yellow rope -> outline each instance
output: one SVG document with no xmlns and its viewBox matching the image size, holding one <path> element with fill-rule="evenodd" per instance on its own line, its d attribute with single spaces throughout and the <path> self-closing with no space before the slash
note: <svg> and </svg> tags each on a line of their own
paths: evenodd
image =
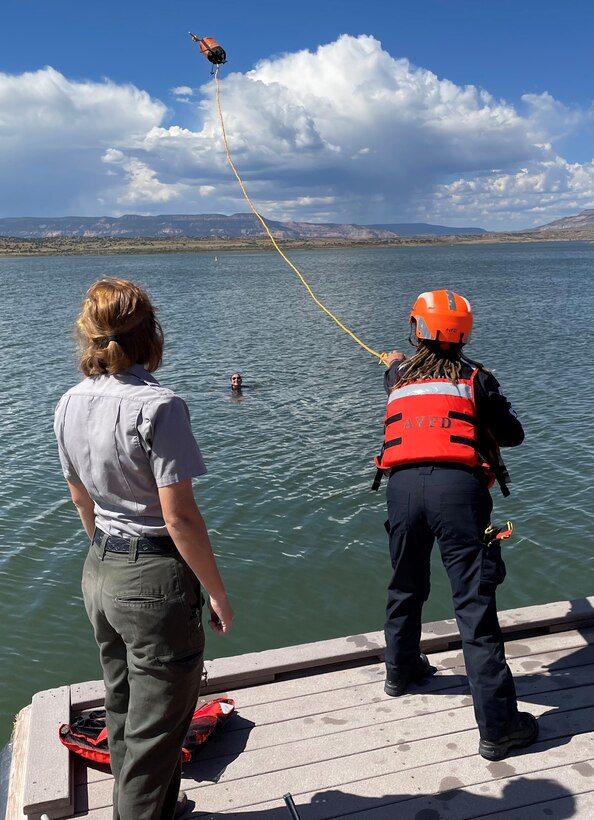
<svg viewBox="0 0 594 820">
<path fill-rule="evenodd" d="M 297 275 L 316 304 L 343 330 L 356 342 L 368 352 L 378 359 L 378 364 L 386 364 L 386 353 L 379 353 L 364 343 L 335 316 L 315 295 L 313 291 L 301 273 L 280 248 L 264 220 L 251 201 L 240 176 L 231 159 L 220 101 L 220 85 L 218 75 L 220 66 L 217 65 L 214 74 L 216 86 L 216 101 L 221 127 L 227 160 L 236 177 L 245 198 L 250 208 L 262 225 L 276 250 Z"/>
</svg>

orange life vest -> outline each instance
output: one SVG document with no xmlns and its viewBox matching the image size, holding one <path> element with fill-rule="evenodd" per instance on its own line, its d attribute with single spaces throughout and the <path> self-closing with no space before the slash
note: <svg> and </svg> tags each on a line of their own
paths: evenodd
<svg viewBox="0 0 594 820">
<path fill-rule="evenodd" d="M 395 386 L 389 394 L 384 425 L 384 442 L 381 454 L 374 459 L 377 467 L 382 470 L 419 462 L 443 462 L 475 467 L 483 462 L 478 453 L 478 440 L 474 384 L 477 368 L 468 379 L 461 379 L 456 383 L 442 378 L 410 382 Z"/>
</svg>

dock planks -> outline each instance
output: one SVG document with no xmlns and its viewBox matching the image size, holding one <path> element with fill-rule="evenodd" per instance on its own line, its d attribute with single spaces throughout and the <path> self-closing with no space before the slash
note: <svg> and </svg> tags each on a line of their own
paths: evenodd
<svg viewBox="0 0 594 820">
<path fill-rule="evenodd" d="M 438 673 L 396 700 L 383 693 L 384 668 L 373 652 L 337 664 L 287 671 L 269 682 L 209 692 L 201 701 L 224 695 L 236 699 L 237 712 L 184 770 L 183 786 L 194 809 L 187 817 L 215 820 L 232 817 L 248 820 L 290 820 L 282 795 L 291 792 L 301 820 L 352 818 L 358 820 L 474 820 L 485 817 L 501 820 L 544 818 L 594 818 L 594 648 L 594 618 L 556 624 L 558 629 L 542 622 L 534 635 L 515 612 L 502 614 L 502 622 L 512 625 L 506 637 L 506 654 L 516 682 L 520 709 L 534 713 L 540 724 L 539 742 L 498 762 L 487 762 L 477 754 L 478 736 L 461 653 L 451 635 L 451 624 L 447 622 L 448 648 L 428 655 Z M 111 775 L 77 758 L 74 771 L 74 817 L 111 820 Z M 228 664 L 223 679 L 231 679 Z M 260 667 L 257 679 L 267 678 Z"/>
</svg>

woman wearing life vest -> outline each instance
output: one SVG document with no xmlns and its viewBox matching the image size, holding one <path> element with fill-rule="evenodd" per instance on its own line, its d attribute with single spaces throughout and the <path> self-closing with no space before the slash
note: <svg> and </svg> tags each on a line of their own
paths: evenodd
<svg viewBox="0 0 594 820">
<path fill-rule="evenodd" d="M 86 378 L 62 396 L 56 410 L 54 423 L 62 469 L 91 546 L 83 570 L 82 586 L 85 605 L 99 647 L 105 685 L 105 704 L 111 768 L 114 776 L 113 806 L 114 820 L 170 820 L 181 815 L 179 796 L 181 749 L 197 703 L 203 664 L 204 636 L 202 623 L 203 589 L 208 595 L 212 629 L 220 634 L 228 631 L 234 617 L 214 557 L 205 524 L 194 498 L 191 478 L 207 472 L 192 431 L 186 403 L 150 375 L 162 364 L 163 334 L 146 291 L 126 280 L 109 279 L 96 282 L 88 291 L 76 326 L 81 348 L 79 365 Z"/>
<path fill-rule="evenodd" d="M 496 606 L 495 591 L 505 572 L 498 545 L 485 546 L 484 537 L 493 505 L 488 488 L 496 474 L 505 493 L 507 473 L 499 456 L 499 447 L 520 445 L 524 437 L 523 429 L 493 374 L 465 357 L 461 351 L 470 338 L 473 320 L 469 301 L 452 291 L 438 290 L 420 294 L 412 309 L 409 320 L 416 339 L 416 351 L 409 360 L 396 350 L 389 354 L 384 386 L 388 392 L 384 444 L 375 464 L 389 475 L 387 493 L 389 538 L 393 576 L 389 586 L 385 630 L 386 694 L 396 697 L 402 695 L 410 684 L 436 672 L 420 649 L 422 609 L 430 590 L 430 554 L 436 539 L 449 577 L 480 738 L 479 753 L 489 760 L 501 760 L 512 748 L 530 745 L 538 736 L 538 727 L 533 715 L 518 712 L 514 682 L 506 661 Z"/>
</svg>

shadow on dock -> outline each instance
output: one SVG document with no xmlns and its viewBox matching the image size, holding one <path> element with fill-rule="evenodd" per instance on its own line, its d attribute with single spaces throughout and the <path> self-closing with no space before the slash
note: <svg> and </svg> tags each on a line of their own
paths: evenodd
<svg viewBox="0 0 594 820">
<path fill-rule="evenodd" d="M 460 818 L 477 818 L 489 816 L 500 818 L 515 817 L 522 816 L 517 807 L 526 806 L 529 811 L 533 811 L 536 803 L 546 803 L 545 816 L 551 816 L 558 820 L 575 816 L 575 798 L 567 789 L 550 779 L 522 777 L 505 785 L 501 796 L 494 797 L 473 794 L 466 790 L 455 786 L 438 794 L 426 795 L 415 794 L 385 795 L 375 798 L 366 798 L 338 790 L 331 790 L 317 793 L 312 799 L 311 803 L 300 805 L 295 801 L 300 820 L 334 819 L 358 817 L 362 820 L 439 820 L 445 816 Z M 290 816 L 287 807 L 251 811 L 246 809 L 239 814 L 222 812 L 204 813 L 196 805 L 192 814 L 186 817 L 204 820 L 221 820 L 232 817 L 240 817 L 244 820 L 286 820 Z M 415 805 L 406 805 L 409 801 Z"/>
<path fill-rule="evenodd" d="M 230 718 L 229 725 L 225 727 L 228 731 L 220 733 L 220 739 L 225 739 L 225 757 L 212 757 L 212 747 L 217 742 L 216 738 L 195 754 L 191 762 L 183 766 L 183 779 L 188 780 L 193 780 L 198 783 L 206 782 L 218 783 L 228 766 L 245 750 L 250 733 L 256 724 L 235 713 Z"/>
</svg>

